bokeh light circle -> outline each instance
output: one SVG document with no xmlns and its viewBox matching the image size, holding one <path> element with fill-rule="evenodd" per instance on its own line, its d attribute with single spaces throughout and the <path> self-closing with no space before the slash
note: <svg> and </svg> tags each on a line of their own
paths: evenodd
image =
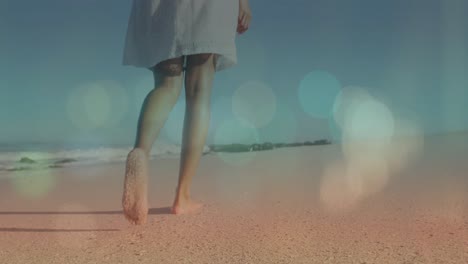
<svg viewBox="0 0 468 264">
<path fill-rule="evenodd" d="M 92 89 L 87 90 L 83 97 L 83 105 L 87 115 L 88 120 L 96 126 L 103 124 L 109 116 L 111 111 L 110 100 L 109 96 L 106 90 L 102 87 L 97 85 L 93 85 Z"/>
<path fill-rule="evenodd" d="M 410 162 L 414 161 L 422 152 L 424 148 L 424 137 L 422 129 L 415 123 L 417 122 L 401 119 L 397 119 L 395 124 L 396 130 L 396 134 L 389 149 L 388 154 L 387 160 L 389 164 L 392 169 L 397 171 L 402 169 L 408 166 Z"/>
<path fill-rule="evenodd" d="M 107 92 L 108 97 L 110 100 L 110 108 L 111 112 L 105 120 L 104 125 L 111 126 L 118 125 L 128 112 L 129 110 L 129 95 L 122 85 L 116 81 L 110 80 L 103 80 L 98 83 L 103 87 L 104 87 Z"/>
<path fill-rule="evenodd" d="M 56 178 L 54 169 L 49 167 L 51 158 L 49 154 L 45 152 L 18 152 L 16 155 L 16 162 L 12 164 L 15 168 L 15 170 L 11 172 L 11 177 L 10 179 L 14 188 L 21 196 L 33 199 L 42 197 L 48 194 L 56 185 Z M 22 158 L 25 161 L 20 162 Z"/>
<path fill-rule="evenodd" d="M 376 193 L 382 190 L 389 180 L 390 172 L 384 156 L 378 155 L 361 155 L 358 154 L 348 161 L 346 178 L 347 180 L 348 188 L 358 196 L 363 198 Z"/>
<path fill-rule="evenodd" d="M 393 115 L 389 109 L 383 104 L 374 99 L 368 99 L 353 107 L 345 117 L 343 130 L 342 145 L 345 156 L 350 159 L 358 154 L 356 153 L 371 152 L 371 155 L 385 155 L 392 142 L 392 139 L 395 132 L 395 125 Z"/>
<path fill-rule="evenodd" d="M 67 111 L 72 123 L 81 130 L 91 130 L 98 127 L 112 126 L 117 124 L 127 112 L 128 108 L 128 101 L 126 92 L 119 83 L 109 80 L 102 80 L 80 85 L 75 88 L 68 97 Z"/>
<path fill-rule="evenodd" d="M 332 112 L 333 118 L 339 127 L 343 129 L 346 120 L 349 113 L 354 111 L 354 108 L 360 105 L 364 102 L 372 99 L 372 96 L 368 93 L 366 89 L 358 86 L 344 86 L 339 92 L 335 98 L 332 108 Z"/>
<path fill-rule="evenodd" d="M 51 171 L 46 169 L 34 171 L 25 171 L 14 173 L 14 175 L 10 178 L 12 182 L 15 189 L 21 196 L 33 199 L 42 197 L 46 195 L 55 187 L 56 183 L 56 177 Z"/>
<path fill-rule="evenodd" d="M 341 139 L 341 146 L 345 161 L 328 165 L 322 178 L 321 199 L 324 206 L 333 211 L 346 211 L 357 205 L 357 202 L 383 190 L 393 176 L 419 154 L 423 146 L 422 133 L 416 124 L 396 116 L 385 104 L 369 94 L 365 89 L 354 86 L 347 86 L 337 95 L 333 108 L 333 115 L 329 117 L 329 126 L 334 137 Z"/>
<path fill-rule="evenodd" d="M 258 128 L 265 126 L 271 121 L 276 111 L 276 97 L 274 91 L 264 83 L 259 81 L 248 81 L 236 89 L 232 98 L 232 111 L 239 120 L 245 120 L 254 126 Z"/>
<path fill-rule="evenodd" d="M 349 185 L 349 180 L 347 177 L 348 169 L 345 161 L 339 160 L 332 163 L 324 169 L 320 186 L 320 201 L 325 210 L 331 213 L 344 213 L 348 212 L 354 208 L 360 200 L 359 193 L 360 189 L 359 183 L 355 182 L 351 189 Z"/>
<path fill-rule="evenodd" d="M 360 105 L 364 102 L 372 99 L 372 98 L 365 89 L 357 86 L 347 86 L 341 89 L 335 98 L 334 103 L 333 101 L 332 111 L 328 117 L 329 128 L 332 138 L 335 142 L 341 142 L 343 138 L 343 130 L 345 125 L 345 121 L 351 118 L 350 114 L 354 112 L 356 107 Z"/>
<path fill-rule="evenodd" d="M 349 126 L 345 128 L 346 134 L 349 139 L 356 140 L 375 140 L 389 143 L 394 133 L 394 120 L 391 112 L 384 104 L 374 100 L 369 100 L 364 102 L 355 108 L 350 117 L 346 122 Z"/>
</svg>

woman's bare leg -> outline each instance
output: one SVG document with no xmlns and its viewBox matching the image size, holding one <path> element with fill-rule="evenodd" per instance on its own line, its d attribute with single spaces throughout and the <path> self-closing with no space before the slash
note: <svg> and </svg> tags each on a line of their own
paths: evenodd
<svg viewBox="0 0 468 264">
<path fill-rule="evenodd" d="M 167 60 L 159 64 L 153 68 L 153 73 L 155 81 L 155 88 L 148 94 L 143 103 L 138 122 L 137 136 L 135 142 L 134 147 L 143 149 L 148 154 L 150 153 L 152 146 L 158 135 L 160 130 L 163 126 L 175 104 L 181 92 L 183 79 L 182 72 L 183 57 Z"/>
<path fill-rule="evenodd" d="M 181 152 L 180 167 L 178 185 L 176 189 L 176 195 L 172 209 L 173 214 L 179 214 L 190 213 L 200 208 L 201 204 L 190 199 L 190 188 L 192 176 L 195 174 L 205 143 L 209 127 L 210 115 L 210 102 L 212 83 L 215 71 L 215 55 L 209 53 L 190 55 L 187 58 L 187 66 L 185 78 L 186 104 Z"/>
<path fill-rule="evenodd" d="M 147 194 L 148 184 L 148 158 L 154 141 L 158 135 L 161 128 L 164 124 L 180 93 L 182 85 L 182 57 L 168 60 L 161 63 L 152 68 L 155 79 L 155 87 L 146 97 L 141 110 L 138 124 L 136 141 L 134 147 L 128 154 L 126 164 L 123 195 L 122 200 L 123 211 L 127 220 L 134 224 L 142 224 L 146 223 L 148 208 Z"/>
</svg>

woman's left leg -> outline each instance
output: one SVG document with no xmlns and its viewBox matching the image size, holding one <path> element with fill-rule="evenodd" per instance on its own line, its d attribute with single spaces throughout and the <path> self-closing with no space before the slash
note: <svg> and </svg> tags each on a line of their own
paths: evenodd
<svg viewBox="0 0 468 264">
<path fill-rule="evenodd" d="M 146 222 L 148 209 L 147 190 L 148 186 L 148 159 L 153 144 L 178 98 L 182 87 L 183 82 L 182 69 L 183 57 L 164 60 L 152 68 L 155 81 L 154 89 L 147 95 L 142 106 L 137 129 L 137 135 L 134 147 L 127 156 L 122 203 L 125 217 L 132 223 L 137 224 L 143 224 Z"/>
</svg>

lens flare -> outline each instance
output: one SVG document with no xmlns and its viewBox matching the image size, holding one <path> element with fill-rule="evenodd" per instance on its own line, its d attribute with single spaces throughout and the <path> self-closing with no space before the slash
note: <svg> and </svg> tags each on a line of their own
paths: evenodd
<svg viewBox="0 0 468 264">
<path fill-rule="evenodd" d="M 52 169 L 47 167 L 47 163 L 50 158 L 47 153 L 39 152 L 22 152 L 17 154 L 17 161 L 15 165 L 15 169 L 11 174 L 10 179 L 16 191 L 22 196 L 33 199 L 42 197 L 48 194 L 56 185 L 56 180 L 55 171 Z"/>
<path fill-rule="evenodd" d="M 104 88 L 107 93 L 110 103 L 110 109 L 111 113 L 107 117 L 105 120 L 104 125 L 110 126 L 114 126 L 118 125 L 128 112 L 129 108 L 129 95 L 122 85 L 116 81 L 110 80 L 102 80 L 97 83 Z"/>
<path fill-rule="evenodd" d="M 56 180 L 56 176 L 48 170 L 41 170 L 37 171 L 15 173 L 11 178 L 16 191 L 21 195 L 28 198 L 39 198 L 45 196 L 55 186 Z"/>
<path fill-rule="evenodd" d="M 264 83 L 257 81 L 249 81 L 240 86 L 235 92 L 232 99 L 232 111 L 236 117 L 242 120 L 246 120 L 251 124 L 257 128 L 267 125 L 272 119 L 276 111 L 276 96 L 272 89 Z"/>
<path fill-rule="evenodd" d="M 341 84 L 332 74 L 325 71 L 312 71 L 304 77 L 299 86 L 298 93 L 299 101 L 303 111 L 312 116 L 318 118 L 328 118 L 333 108 L 333 104 L 341 88 Z"/>
<path fill-rule="evenodd" d="M 329 120 L 330 128 L 341 140 L 341 144 L 344 160 L 327 166 L 322 177 L 321 196 L 322 203 L 331 211 L 347 211 L 354 207 L 360 201 L 383 190 L 395 173 L 405 168 L 420 152 L 423 146 L 422 133 L 415 123 L 395 116 L 387 106 L 366 92 L 362 87 L 349 86 L 344 88 L 336 98 L 333 109 L 333 115 Z"/>
<path fill-rule="evenodd" d="M 362 153 L 363 151 L 372 152 L 368 155 L 380 155 L 385 153 L 391 144 L 391 141 L 395 131 L 393 114 L 390 111 L 384 104 L 373 99 L 369 99 L 350 109 L 344 121 L 343 142 L 343 150 L 346 157 L 350 159 L 358 153 Z"/>
<path fill-rule="evenodd" d="M 394 123 L 393 116 L 389 109 L 384 104 L 377 101 L 373 101 L 369 100 L 358 106 L 352 114 L 352 116 L 348 121 L 350 126 L 347 131 L 348 131 L 347 136 L 351 137 L 351 139 L 379 140 L 388 143 L 393 135 L 394 131 Z"/>
<path fill-rule="evenodd" d="M 69 98 L 68 108 L 68 112 L 74 125 L 82 130 L 90 130 L 98 127 L 103 120 L 110 114 L 110 106 L 109 99 L 106 92 L 100 87 L 94 84 L 88 84 L 79 87 L 73 91 Z"/>
<path fill-rule="evenodd" d="M 84 84 L 75 88 L 69 96 L 68 100 L 67 109 L 70 119 L 75 126 L 82 130 L 88 131 L 98 127 L 112 126 L 117 124 L 128 110 L 128 102 L 126 93 L 119 83 L 109 80 L 102 80 Z"/>
<path fill-rule="evenodd" d="M 360 188 L 359 184 L 353 183 L 352 188 L 349 188 L 349 180 L 347 180 L 347 168 L 344 161 L 336 161 L 329 166 L 325 168 L 322 178 L 320 190 L 320 200 L 323 207 L 330 213 L 343 213 L 351 211 L 356 206 L 360 199 L 359 192 L 360 194 Z"/>
<path fill-rule="evenodd" d="M 354 111 L 354 108 L 358 106 L 363 102 L 371 100 L 372 96 L 369 94 L 365 88 L 357 86 L 345 86 L 337 95 L 333 104 L 333 109 L 332 113 L 335 121 L 341 129 L 344 127 L 345 120 L 347 119 L 347 115 L 350 111 Z"/>
<path fill-rule="evenodd" d="M 361 198 L 365 198 L 382 190 L 388 182 L 390 175 L 388 165 L 384 157 L 380 155 L 362 155 L 360 156 L 356 155 L 356 156 L 348 160 L 346 177 L 348 186 L 348 188 Z"/>
<path fill-rule="evenodd" d="M 361 100 L 354 100 L 360 104 L 355 103 L 350 105 L 343 121 L 343 151 L 348 163 L 348 182 L 351 187 L 358 183 L 359 189 L 358 196 L 363 197 L 381 191 L 388 181 L 389 174 L 389 170 L 386 158 L 394 133 L 394 121 L 393 114 L 384 104 L 369 96 L 361 96 Z"/>
</svg>

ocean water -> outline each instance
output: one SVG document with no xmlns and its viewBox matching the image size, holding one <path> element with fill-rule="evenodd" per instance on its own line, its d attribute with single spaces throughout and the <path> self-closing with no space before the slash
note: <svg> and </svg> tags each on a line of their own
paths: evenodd
<svg viewBox="0 0 468 264">
<path fill-rule="evenodd" d="M 35 143 L 0 143 L 0 176 L 4 176 L 12 172 L 26 171 L 44 169 L 50 169 L 74 166 L 84 166 L 94 164 L 100 164 L 118 162 L 124 162 L 129 152 L 133 146 L 119 145 L 79 144 Z M 160 158 L 179 158 L 181 145 L 160 142 L 156 142 L 153 146 L 149 160 Z M 206 145 L 202 153 L 206 153 L 211 150 Z"/>
</svg>

